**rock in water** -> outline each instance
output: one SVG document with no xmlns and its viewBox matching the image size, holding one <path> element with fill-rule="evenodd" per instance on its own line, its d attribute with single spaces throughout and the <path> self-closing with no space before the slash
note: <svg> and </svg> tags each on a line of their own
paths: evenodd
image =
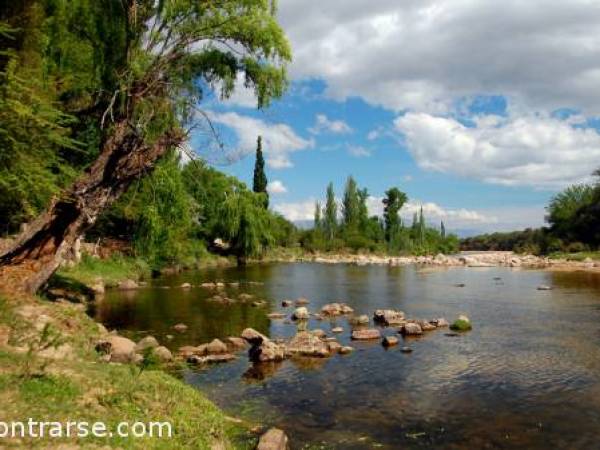
<svg viewBox="0 0 600 450">
<path fill-rule="evenodd" d="M 295 303 L 298 306 L 300 306 L 309 304 L 309 300 L 303 297 L 301 297 L 297 299 Z"/>
<path fill-rule="evenodd" d="M 402 311 L 398 311 L 386 309 L 387 310 L 376 310 L 374 314 L 373 318 L 375 322 L 383 324 L 387 326 L 396 325 L 401 325 L 404 321 L 404 314 Z"/>
<path fill-rule="evenodd" d="M 330 303 L 332 304 L 327 304 L 322 307 L 321 311 L 323 315 L 330 316 L 334 316 L 341 315 L 342 313 L 342 308 L 340 304 L 338 303 Z"/>
<path fill-rule="evenodd" d="M 271 313 L 267 314 L 267 316 L 269 319 L 277 320 L 275 319 L 283 319 L 285 318 L 285 314 L 283 313 Z"/>
<path fill-rule="evenodd" d="M 352 317 L 349 321 L 352 325 L 365 325 L 369 323 L 369 318 L 367 315 L 363 314 L 364 315 L 360 315 Z"/>
<path fill-rule="evenodd" d="M 331 332 L 334 333 L 341 333 L 345 330 L 341 327 L 335 327 L 333 328 L 332 328 Z"/>
<path fill-rule="evenodd" d="M 464 316 L 459 316 L 459 318 L 450 325 L 450 329 L 454 331 L 469 331 L 473 328 L 469 320 Z"/>
<path fill-rule="evenodd" d="M 449 326 L 449 322 L 444 318 L 438 318 L 431 321 L 437 328 L 447 327 Z"/>
<path fill-rule="evenodd" d="M 367 340 L 380 339 L 381 337 L 380 331 L 376 329 L 365 329 L 363 330 L 353 330 L 351 338 L 354 340 Z"/>
<path fill-rule="evenodd" d="M 207 352 L 210 354 L 222 354 L 227 353 L 228 349 L 225 343 L 224 343 L 218 339 L 215 339 L 209 343 L 206 348 Z"/>
<path fill-rule="evenodd" d="M 126 279 L 126 280 L 121 281 L 118 286 L 119 289 L 124 290 L 131 290 L 136 289 L 139 287 L 137 282 L 134 281 L 130 279 Z"/>
<path fill-rule="evenodd" d="M 297 308 L 296 308 L 293 314 L 293 319 L 296 320 L 308 320 L 309 318 L 309 313 L 306 307 L 299 307 Z"/>
<path fill-rule="evenodd" d="M 407 336 L 411 336 L 420 335 L 424 332 L 423 331 L 418 323 L 414 323 L 410 322 L 405 324 L 400 328 L 399 332 L 404 335 Z"/>
<path fill-rule="evenodd" d="M 412 348 L 408 347 L 402 347 L 401 350 L 401 352 L 406 353 L 411 353 L 413 352 Z"/>
<path fill-rule="evenodd" d="M 226 343 L 235 349 L 242 349 L 246 346 L 246 342 L 242 338 L 236 337 L 229 337 L 227 338 L 226 339 Z"/>
<path fill-rule="evenodd" d="M 391 336 L 387 336 L 383 338 L 382 345 L 385 347 L 389 347 L 397 345 L 399 341 L 397 337 Z"/>
<path fill-rule="evenodd" d="M 186 282 L 186 283 L 181 284 L 180 288 L 181 287 L 183 289 L 190 289 L 192 287 L 191 284 Z"/>
<path fill-rule="evenodd" d="M 312 332 L 304 331 L 296 334 L 287 347 L 287 352 L 292 355 L 323 357 L 329 356 L 329 348 L 328 343 L 325 342 Z"/>
<path fill-rule="evenodd" d="M 550 290 L 552 290 L 552 287 L 550 286 L 545 285 L 541 285 L 537 287 L 537 290 L 545 291 Z"/>
<path fill-rule="evenodd" d="M 345 355 L 353 352 L 354 350 L 354 348 L 349 346 L 343 346 L 338 350 L 339 354 Z"/>
<path fill-rule="evenodd" d="M 275 428 L 271 428 L 265 433 L 261 436 L 258 444 L 255 450 L 289 450 L 288 439 L 286 435 L 282 430 Z"/>
</svg>

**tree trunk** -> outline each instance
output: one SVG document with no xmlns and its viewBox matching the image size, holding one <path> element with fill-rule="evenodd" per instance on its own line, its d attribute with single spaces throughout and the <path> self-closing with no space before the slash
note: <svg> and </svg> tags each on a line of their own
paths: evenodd
<svg viewBox="0 0 600 450">
<path fill-rule="evenodd" d="M 124 120 L 115 124 L 112 132 L 104 142 L 99 156 L 92 166 L 58 199 L 54 199 L 46 211 L 30 224 L 17 238 L 12 246 L 0 254 L 0 287 L 12 290 L 34 293 L 47 282 L 49 278 L 58 268 L 78 237 L 92 226 L 102 211 L 109 206 L 125 191 L 132 181 L 144 173 L 153 169 L 156 162 L 169 148 L 179 145 L 184 138 L 177 130 L 163 136 L 151 144 L 145 143 L 143 136 L 138 135 Z"/>
</svg>

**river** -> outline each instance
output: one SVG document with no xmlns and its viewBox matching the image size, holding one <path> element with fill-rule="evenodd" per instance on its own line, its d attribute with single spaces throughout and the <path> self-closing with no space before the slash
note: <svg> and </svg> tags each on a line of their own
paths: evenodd
<svg viewBox="0 0 600 450">
<path fill-rule="evenodd" d="M 158 278 L 148 286 L 134 291 L 108 291 L 104 299 L 96 305 L 95 317 L 111 329 L 115 328 L 128 337 L 137 338 L 150 334 L 173 350 L 185 345 L 195 345 L 215 339 L 239 335 L 247 326 L 271 336 L 285 338 L 295 335 L 296 325 L 266 318 L 267 312 L 291 312 L 292 308 L 281 308 L 282 299 L 309 298 L 309 309 L 317 313 L 325 303 L 344 301 L 358 313 L 372 315 L 377 308 L 401 309 L 410 318 L 445 317 L 451 321 L 460 314 L 468 314 L 475 328 L 457 337 L 447 337 L 447 329 L 428 332 L 423 337 L 402 339 L 399 346 L 386 350 L 377 342 L 352 342 L 346 317 L 323 321 L 309 320 L 309 328 L 320 328 L 328 332 L 337 325 L 345 329 L 337 340 L 356 349 L 352 354 L 321 359 L 292 360 L 255 368 L 242 353 L 236 361 L 204 369 L 191 368 L 184 373 L 185 381 L 197 387 L 227 412 L 286 430 L 294 448 L 430 448 L 467 449 L 492 448 L 563 449 L 598 448 L 600 440 L 600 275 L 582 272 L 552 272 L 503 268 L 448 268 L 333 265 L 302 263 L 283 263 L 197 271 Z M 264 307 L 254 307 L 250 301 L 225 305 L 207 300 L 213 293 L 199 286 L 186 290 L 177 287 L 186 281 L 196 286 L 206 281 L 240 282 L 239 287 L 227 286 L 226 295 L 235 299 L 242 292 L 267 301 Z M 189 326 L 187 333 L 175 333 L 171 327 L 181 321 Z M 404 345 L 414 349 L 410 354 L 399 351 Z M 553 290 L 536 290 L 539 285 L 551 285 Z M 382 329 L 383 334 L 395 334 L 394 328 Z"/>
</svg>

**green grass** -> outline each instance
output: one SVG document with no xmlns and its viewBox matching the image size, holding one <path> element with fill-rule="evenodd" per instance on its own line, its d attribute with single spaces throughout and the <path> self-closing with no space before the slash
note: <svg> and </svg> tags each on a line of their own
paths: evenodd
<svg viewBox="0 0 600 450">
<path fill-rule="evenodd" d="M 600 251 L 587 251 L 585 252 L 570 253 L 562 252 L 558 252 L 550 254 L 549 257 L 551 259 L 564 259 L 572 261 L 584 261 L 587 257 L 595 261 L 600 261 Z"/>
<path fill-rule="evenodd" d="M 81 283 L 88 285 L 94 282 L 97 278 L 101 278 L 107 286 L 115 286 L 121 281 L 128 278 L 135 280 L 146 277 L 150 275 L 150 269 L 147 263 L 141 259 L 116 254 L 106 260 L 84 255 L 81 261 L 77 266 L 61 268 L 57 275 L 64 279 L 75 280 Z"/>
<path fill-rule="evenodd" d="M 170 422 L 173 433 L 172 438 L 139 438 L 114 436 L 102 438 L 89 436 L 85 438 L 41 439 L 27 438 L 18 442 L 2 441 L 8 447 L 45 448 L 62 444 L 78 445 L 84 448 L 102 447 L 130 449 L 209 449 L 217 442 L 224 444 L 220 448 L 251 449 L 256 445 L 257 437 L 248 431 L 251 425 L 227 419 L 224 413 L 197 390 L 164 371 L 156 369 L 141 371 L 135 366 L 103 363 L 93 349 L 98 336 L 98 327 L 84 312 L 68 304 L 55 304 L 35 298 L 12 300 L 0 297 L 0 325 L 12 326 L 18 309 L 24 306 L 30 311 L 50 317 L 54 327 L 60 330 L 64 338 L 75 350 L 75 357 L 56 361 L 28 375 L 23 369 L 25 360 L 30 357 L 40 361 L 38 354 L 26 355 L 12 347 L 0 348 L 0 421 L 25 421 L 29 418 L 40 421 L 72 421 L 103 422 L 113 431 L 120 422 Z M 12 329 L 18 342 L 26 342 L 28 336 L 35 335 L 33 324 L 21 318 L 21 327 Z M 33 364 L 37 369 L 43 365 Z"/>
</svg>

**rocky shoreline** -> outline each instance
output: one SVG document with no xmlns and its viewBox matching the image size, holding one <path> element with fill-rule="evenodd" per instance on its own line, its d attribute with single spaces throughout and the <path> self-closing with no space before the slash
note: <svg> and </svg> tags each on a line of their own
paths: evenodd
<svg viewBox="0 0 600 450">
<path fill-rule="evenodd" d="M 438 267 L 468 267 L 472 268 L 489 267 L 531 268 L 539 269 L 573 271 L 580 270 L 600 272 L 600 261 L 595 261 L 590 258 L 580 261 L 576 261 L 564 259 L 553 259 L 546 257 L 531 255 L 523 255 L 512 252 L 488 252 L 471 252 L 453 255 L 440 254 L 433 256 L 389 256 L 367 255 L 337 255 L 321 254 L 308 257 L 302 256 L 285 262 L 312 262 L 326 264 L 353 264 L 361 266 L 374 265 L 404 266 L 409 265 L 420 265 Z"/>
</svg>

